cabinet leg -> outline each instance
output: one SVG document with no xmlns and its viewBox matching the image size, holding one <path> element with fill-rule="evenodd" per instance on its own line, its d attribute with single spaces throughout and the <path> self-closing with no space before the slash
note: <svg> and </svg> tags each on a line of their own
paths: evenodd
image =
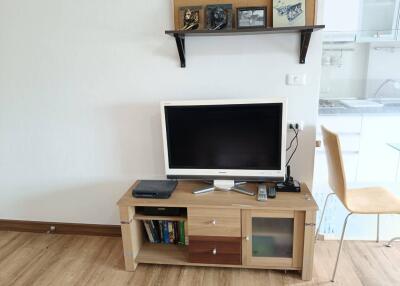
<svg viewBox="0 0 400 286">
<path fill-rule="evenodd" d="M 142 228 L 140 221 L 133 220 L 134 214 L 134 207 L 120 207 L 120 216 L 122 237 L 125 266 L 126 271 L 134 271 L 138 264 L 134 262 L 139 251 L 143 241 Z"/>
<path fill-rule="evenodd" d="M 314 247 L 315 246 L 314 239 L 315 234 L 316 212 L 314 211 L 306 211 L 305 221 L 304 242 L 303 257 L 302 276 L 302 280 L 308 280 L 306 281 L 312 280 L 313 270 Z"/>
</svg>

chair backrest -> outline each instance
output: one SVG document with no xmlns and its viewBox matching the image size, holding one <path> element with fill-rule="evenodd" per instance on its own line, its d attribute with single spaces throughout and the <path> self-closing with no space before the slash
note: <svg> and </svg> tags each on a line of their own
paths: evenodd
<svg viewBox="0 0 400 286">
<path fill-rule="evenodd" d="M 338 135 L 329 130 L 323 126 L 321 126 L 322 133 L 323 137 L 323 143 L 324 143 L 328 166 L 329 184 L 331 188 L 346 207 L 347 207 L 346 198 L 346 179 L 343 161 L 341 151 L 340 141 Z"/>
</svg>

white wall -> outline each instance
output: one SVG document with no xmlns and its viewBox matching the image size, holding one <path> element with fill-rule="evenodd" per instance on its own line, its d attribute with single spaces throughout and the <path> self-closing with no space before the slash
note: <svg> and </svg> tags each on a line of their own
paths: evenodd
<svg viewBox="0 0 400 286">
<path fill-rule="evenodd" d="M 340 32 L 346 32 L 355 31 L 359 30 L 361 13 L 361 0 L 324 0 L 324 13 L 323 11 L 324 18 L 324 24 L 327 26 L 325 31 Z"/>
<path fill-rule="evenodd" d="M 381 85 L 383 83 L 388 79 L 400 80 L 400 70 L 398 66 L 400 62 L 400 42 L 394 42 L 378 43 L 372 43 L 369 53 L 369 57 L 368 59 L 369 63 L 366 86 L 366 93 L 368 97 L 374 97 L 376 92 Z M 377 95 L 379 97 L 400 97 L 400 90 L 393 87 L 393 84 L 390 83 L 381 88 L 381 89 Z"/>
<path fill-rule="evenodd" d="M 264 35 L 260 36 L 193 38 L 187 40 L 187 69 L 180 69 L 174 39 L 163 34 L 164 30 L 172 27 L 172 6 L 169 1 L 87 0 L 0 0 L 0 218 L 109 224 L 118 224 L 117 200 L 137 178 L 154 178 L 164 175 L 160 125 L 159 101 L 168 99 L 257 98 L 272 96 L 287 96 L 289 100 L 289 120 L 304 120 L 306 128 L 301 137 L 301 147 L 295 161 L 294 176 L 311 184 L 312 179 L 321 54 L 320 34 L 314 33 L 305 65 L 298 65 L 299 35 Z M 285 86 L 285 76 L 287 72 L 308 74 L 308 85 L 303 87 Z"/>
</svg>

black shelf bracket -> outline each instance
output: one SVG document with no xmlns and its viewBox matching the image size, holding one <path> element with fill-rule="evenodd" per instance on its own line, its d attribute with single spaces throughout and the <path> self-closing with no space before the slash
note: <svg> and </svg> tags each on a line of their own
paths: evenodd
<svg viewBox="0 0 400 286">
<path fill-rule="evenodd" d="M 180 60 L 181 64 L 181 68 L 185 68 L 186 66 L 185 47 L 185 35 L 183 34 L 174 33 L 174 35 L 176 42 L 177 47 Z"/>
<path fill-rule="evenodd" d="M 301 33 L 300 52 L 300 58 L 299 60 L 300 64 L 305 64 L 305 61 L 307 54 L 310 41 L 313 30 L 314 29 L 308 29 L 306 30 L 302 30 Z"/>
</svg>

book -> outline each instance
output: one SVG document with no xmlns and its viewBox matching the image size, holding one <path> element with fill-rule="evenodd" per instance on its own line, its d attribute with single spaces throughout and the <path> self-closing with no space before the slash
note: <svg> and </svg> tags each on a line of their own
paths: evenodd
<svg viewBox="0 0 400 286">
<path fill-rule="evenodd" d="M 174 234 L 173 223 L 170 221 L 168 221 L 168 229 L 169 239 L 169 243 L 173 244 L 174 242 Z"/>
<path fill-rule="evenodd" d="M 167 221 L 163 221 L 163 233 L 164 243 L 168 244 L 169 242 L 169 238 L 168 225 Z"/>
<path fill-rule="evenodd" d="M 148 237 L 150 242 L 153 243 L 155 242 L 151 231 L 150 228 L 148 221 L 143 221 Z"/>
<path fill-rule="evenodd" d="M 185 236 L 184 221 L 179 221 L 179 244 L 185 245 L 183 244 L 185 244 Z"/>
<path fill-rule="evenodd" d="M 173 223 L 174 231 L 174 243 L 177 244 L 178 244 L 179 240 L 179 234 L 178 225 L 178 221 L 174 221 Z"/>
<path fill-rule="evenodd" d="M 160 242 L 162 243 L 164 242 L 163 229 L 163 224 L 162 226 L 163 221 L 159 220 L 158 223 L 158 229 L 160 237 Z"/>
<path fill-rule="evenodd" d="M 150 229 L 152 233 L 153 237 L 155 243 L 160 243 L 160 241 L 155 223 L 153 220 L 150 220 L 149 223 Z"/>
<path fill-rule="evenodd" d="M 161 241 L 161 239 L 159 231 L 158 220 L 154 220 L 152 221 L 154 226 L 154 227 L 157 238 L 157 242 L 160 243 Z"/>
</svg>

